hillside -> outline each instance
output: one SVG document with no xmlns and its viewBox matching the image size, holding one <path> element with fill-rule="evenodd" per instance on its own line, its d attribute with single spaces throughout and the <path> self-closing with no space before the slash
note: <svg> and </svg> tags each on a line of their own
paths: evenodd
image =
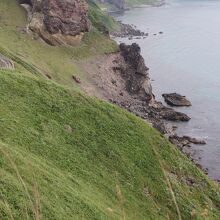
<svg viewBox="0 0 220 220">
<path fill-rule="evenodd" d="M 92 30 L 85 34 L 80 45 L 74 47 L 66 46 L 53 47 L 47 44 L 33 33 L 27 33 L 23 30 L 27 21 L 25 10 L 14 0 L 1 0 L 0 5 L 0 54 L 14 61 L 15 69 L 0 69 L 0 188 L 0 219 L 14 219 L 18 220 L 29 219 L 53 219 L 62 220 L 73 219 L 138 219 L 220 219 L 220 195 L 219 186 L 208 178 L 157 131 L 141 119 L 116 106 L 86 95 L 82 85 L 90 83 L 88 73 L 81 67 L 95 62 L 99 57 L 103 57 L 118 51 L 118 45 L 100 32 L 96 22 L 100 15 L 105 16 L 94 6 L 92 13 L 94 21 Z M 80 77 L 82 83 L 78 84 L 72 80 L 73 75 Z M 104 25 L 110 28 L 109 17 Z"/>
</svg>

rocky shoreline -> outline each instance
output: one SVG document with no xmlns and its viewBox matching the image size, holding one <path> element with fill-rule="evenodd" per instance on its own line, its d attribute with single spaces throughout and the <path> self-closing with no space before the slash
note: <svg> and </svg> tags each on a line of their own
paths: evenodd
<svg viewBox="0 0 220 220">
<path fill-rule="evenodd" d="M 176 132 L 176 127 L 171 126 L 168 122 L 170 121 L 181 122 L 188 122 L 191 118 L 185 114 L 174 110 L 175 109 L 167 107 L 162 104 L 163 103 L 156 101 L 149 81 L 148 69 L 145 64 L 144 60 L 140 53 L 140 48 L 135 42 L 131 45 L 120 44 L 120 48 L 121 54 L 124 58 L 130 68 L 130 72 L 126 69 L 120 69 L 122 75 L 127 74 L 139 75 L 142 74 L 144 78 L 139 77 L 127 76 L 128 79 L 132 77 L 132 86 L 127 88 L 129 93 L 131 93 L 132 88 L 136 88 L 136 84 L 139 85 L 138 89 L 134 94 L 132 90 L 132 94 L 136 96 L 132 102 L 125 104 L 119 100 L 113 100 L 113 102 L 123 108 L 124 108 L 133 113 L 137 116 L 140 117 L 148 122 L 162 134 L 169 139 L 169 141 L 179 148 L 183 153 L 187 155 L 189 159 L 193 161 L 198 167 L 204 171 L 204 173 L 208 174 L 208 170 L 202 167 L 194 156 L 191 150 L 191 144 L 198 145 L 204 145 L 207 143 L 203 140 L 200 140 L 193 137 L 185 136 L 179 137 Z M 175 93 L 170 94 L 163 94 L 168 98 L 172 98 L 171 106 L 191 106 L 191 102 L 186 99 L 186 97 Z M 141 89 L 145 89 L 147 84 L 150 87 L 145 94 L 148 98 L 144 99 L 140 93 Z M 142 81 L 148 81 L 148 84 Z"/>
<path fill-rule="evenodd" d="M 141 54 L 141 50 L 138 44 L 134 43 L 129 46 L 123 43 L 119 45 L 119 52 L 96 58 L 95 60 L 88 61 L 86 65 L 78 63 L 76 64 L 82 67 L 82 71 L 88 72 L 88 83 L 82 85 L 87 94 L 110 102 L 119 106 L 120 107 L 125 109 L 141 118 L 157 130 L 174 144 L 192 160 L 193 160 L 195 164 L 199 164 L 192 155 L 189 149 L 191 144 L 205 144 L 204 141 L 193 138 L 187 136 L 179 137 L 176 132 L 176 127 L 169 122 L 186 122 L 190 120 L 190 117 L 183 113 L 176 111 L 172 108 L 164 105 L 156 100 L 152 90 L 151 82 L 148 71 L 149 71 Z"/>
<path fill-rule="evenodd" d="M 138 44 L 134 43 L 129 46 L 123 43 L 119 45 L 120 51 L 118 54 L 112 55 L 110 67 L 113 71 L 110 75 L 108 70 L 105 69 L 112 78 L 107 82 L 103 77 L 103 82 L 100 74 L 96 80 L 101 81 L 100 88 L 105 91 L 104 99 L 106 99 L 112 103 L 117 105 L 129 111 L 149 123 L 155 128 L 171 142 L 175 145 L 195 163 L 200 168 L 207 174 L 207 170 L 203 169 L 191 152 L 191 144 L 197 144 L 202 145 L 206 144 L 204 140 L 199 140 L 195 138 L 187 136 L 179 137 L 176 132 L 176 128 L 169 123 L 170 121 L 179 122 L 188 122 L 191 118 L 185 114 L 174 110 L 173 108 L 165 106 L 160 102 L 156 101 L 153 93 L 148 71 L 149 71 L 141 54 L 141 50 Z M 104 71 L 100 65 L 100 72 Z"/>
</svg>

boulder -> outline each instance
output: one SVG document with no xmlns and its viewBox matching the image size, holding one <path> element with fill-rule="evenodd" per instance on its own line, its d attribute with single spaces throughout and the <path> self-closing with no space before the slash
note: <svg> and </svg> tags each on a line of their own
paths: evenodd
<svg viewBox="0 0 220 220">
<path fill-rule="evenodd" d="M 172 135 L 174 136 L 170 136 L 169 139 L 171 142 L 172 143 L 176 145 L 184 147 L 185 146 L 189 146 L 191 144 L 201 145 L 205 145 L 207 143 L 203 140 L 201 140 L 187 136 L 184 136 L 180 137 L 176 135 Z"/>
<path fill-rule="evenodd" d="M 189 121 L 191 118 L 184 113 L 178 112 L 172 109 L 168 110 L 170 109 L 168 109 L 160 112 L 162 113 L 160 114 L 163 120 L 164 119 L 170 121 Z"/>
<path fill-rule="evenodd" d="M 28 5 L 30 9 L 28 10 L 29 18 L 29 23 L 28 25 L 29 29 L 36 33 L 49 44 L 54 45 L 66 44 L 73 45 L 80 43 L 84 33 L 90 31 L 90 23 L 88 17 L 88 8 L 87 3 L 83 0 L 19 0 L 19 4 Z M 28 9 L 27 5 L 25 8 Z"/>
<path fill-rule="evenodd" d="M 186 97 L 176 93 L 171 93 L 169 94 L 165 94 L 161 95 L 164 97 L 166 103 L 172 106 L 190 106 L 192 105 L 190 101 L 189 100 L 188 101 Z"/>
<path fill-rule="evenodd" d="M 183 121 L 185 122 L 190 120 L 191 118 L 187 115 L 184 113 L 176 111 L 172 108 L 167 107 L 162 104 L 161 102 L 155 101 L 151 107 L 151 112 L 153 112 L 155 116 L 156 115 L 157 115 L 162 119 L 170 121 Z"/>
</svg>

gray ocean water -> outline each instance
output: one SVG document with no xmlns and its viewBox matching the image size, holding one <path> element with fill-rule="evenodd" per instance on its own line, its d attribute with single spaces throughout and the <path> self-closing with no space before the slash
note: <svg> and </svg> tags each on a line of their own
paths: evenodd
<svg viewBox="0 0 220 220">
<path fill-rule="evenodd" d="M 149 33 L 149 38 L 138 40 L 119 39 L 117 40 L 129 43 L 136 42 L 140 45 L 147 65 L 150 69 L 150 75 L 152 82 L 154 92 L 158 100 L 162 100 L 161 93 L 177 92 L 188 97 L 191 101 L 193 106 L 189 108 L 178 108 L 177 110 L 187 113 L 192 118 L 190 122 L 186 123 L 178 123 L 178 134 L 183 135 L 188 135 L 206 140 L 208 145 L 200 146 L 192 146 L 197 158 L 201 158 L 200 163 L 206 168 L 208 168 L 210 177 L 216 179 L 220 179 L 220 1 L 213 0 L 173 0 L 167 5 L 160 7 L 140 8 L 129 11 L 124 14 L 117 17 L 117 19 L 127 23 L 136 25 L 140 29 Z M 154 35 L 162 30 L 163 34 Z"/>
</svg>

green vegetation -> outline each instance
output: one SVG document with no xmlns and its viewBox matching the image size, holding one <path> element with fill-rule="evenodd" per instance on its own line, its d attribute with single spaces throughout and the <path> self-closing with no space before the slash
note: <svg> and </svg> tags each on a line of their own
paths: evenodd
<svg viewBox="0 0 220 220">
<path fill-rule="evenodd" d="M 128 112 L 108 103 L 85 96 L 71 80 L 73 74 L 80 75 L 81 79 L 86 80 L 86 75 L 80 69 L 76 61 L 85 62 L 95 56 L 116 51 L 117 45 L 97 31 L 97 27 L 90 33 L 86 34 L 81 45 L 77 47 L 52 47 L 30 34 L 26 34 L 22 30 L 26 21 L 25 11 L 13 0 L 0 0 L 0 52 L 15 62 L 15 70 L 0 70 L 0 216 L 0 220 L 49 219 L 59 220 L 86 219 L 90 220 L 119 219 L 127 220 L 194 219 L 220 219 L 220 195 L 219 186 L 209 179 L 183 155 L 160 134 L 143 121 Z M 52 78 L 51 82 L 46 80 L 44 74 L 49 74 Z M 105 25 L 112 24 L 104 20 Z"/>
<path fill-rule="evenodd" d="M 26 219 L 26 215 L 36 218 L 39 214 L 42 219 L 155 219 L 178 219 L 178 208 L 182 219 L 190 219 L 192 214 L 197 219 L 219 219 L 220 211 L 218 207 L 220 200 L 218 188 L 173 146 L 157 132 L 140 119 L 112 105 L 89 98 L 71 90 L 65 89 L 53 83 L 46 83 L 33 77 L 25 76 L 21 73 L 13 71 L 0 71 L 0 78 L 0 160 L 1 190 L 0 219 L 12 219 Z M 191 180 L 196 183 L 191 185 Z"/>
</svg>

